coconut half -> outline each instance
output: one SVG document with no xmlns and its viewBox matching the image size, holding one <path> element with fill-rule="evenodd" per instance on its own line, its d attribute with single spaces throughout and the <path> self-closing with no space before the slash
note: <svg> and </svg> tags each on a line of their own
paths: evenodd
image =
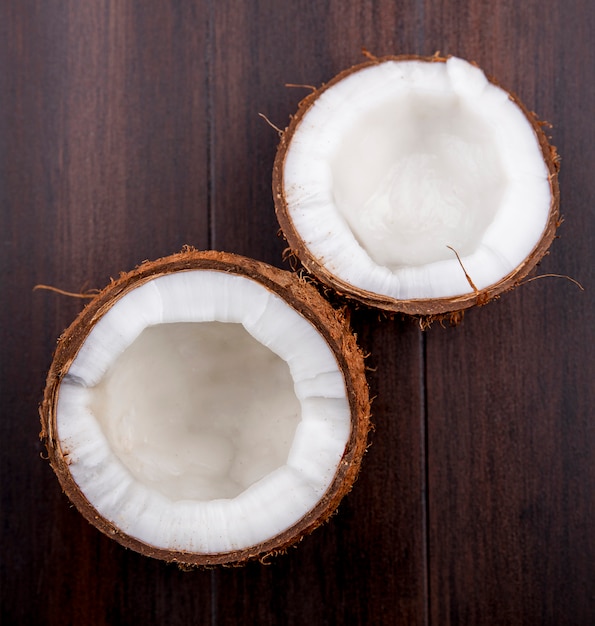
<svg viewBox="0 0 595 626">
<path fill-rule="evenodd" d="M 433 315 L 457 311 L 486 302 L 519 283 L 547 251 L 559 222 L 558 159 L 534 114 L 475 65 L 458 58 L 402 56 L 375 59 L 346 70 L 304 99 L 282 135 L 274 166 L 273 190 L 277 217 L 291 250 L 309 271 L 337 291 L 374 307 L 413 314 Z"/>
<path fill-rule="evenodd" d="M 365 448 L 369 423 L 369 400 L 362 355 L 344 318 L 326 302 L 314 288 L 295 275 L 238 255 L 190 250 L 143 265 L 117 279 L 94 298 L 59 340 L 40 409 L 42 432 L 51 463 L 66 494 L 92 525 L 127 547 L 153 557 L 189 564 L 239 563 L 287 548 L 330 516 L 354 483 Z"/>
</svg>

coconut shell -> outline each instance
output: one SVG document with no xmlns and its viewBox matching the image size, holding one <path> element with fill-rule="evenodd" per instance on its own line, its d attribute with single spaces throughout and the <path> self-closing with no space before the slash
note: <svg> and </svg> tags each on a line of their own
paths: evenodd
<svg viewBox="0 0 595 626">
<path fill-rule="evenodd" d="M 94 297 L 60 338 L 47 378 L 43 400 L 40 406 L 41 438 L 47 448 L 50 463 L 58 478 L 64 492 L 87 520 L 102 532 L 126 547 L 148 556 L 185 565 L 208 566 L 218 564 L 238 565 L 254 559 L 262 559 L 287 549 L 324 522 L 334 513 L 342 498 L 350 491 L 358 473 L 367 444 L 367 436 L 370 426 L 370 402 L 364 367 L 364 358 L 343 314 L 332 307 L 313 286 L 296 275 L 255 260 L 224 252 L 195 250 L 188 247 L 181 252 L 152 262 L 145 262 L 132 271 L 121 275 Z M 235 274 L 253 279 L 281 298 L 316 327 L 334 353 L 345 380 L 351 412 L 351 434 L 335 476 L 329 488 L 313 509 L 289 529 L 253 547 L 232 552 L 210 554 L 168 550 L 152 546 L 126 534 L 99 513 L 81 491 L 69 471 L 69 451 L 62 446 L 57 429 L 57 403 L 61 383 L 78 352 L 96 323 L 122 296 L 146 282 L 159 276 L 189 270 L 212 270 Z"/>
<path fill-rule="evenodd" d="M 283 234 L 293 255 L 297 257 L 308 272 L 339 294 L 349 299 L 390 312 L 399 312 L 428 319 L 450 317 L 454 319 L 460 316 L 460 312 L 474 306 L 486 304 L 501 294 L 514 288 L 528 275 L 547 252 L 555 236 L 556 230 L 560 223 L 558 174 L 559 168 L 559 156 L 543 130 L 544 123 L 540 121 L 534 113 L 528 110 L 516 95 L 506 90 L 510 99 L 518 106 L 535 133 L 548 171 L 551 196 L 548 221 L 539 240 L 524 261 L 499 281 L 481 290 L 477 290 L 468 276 L 473 292 L 454 297 L 442 298 L 401 300 L 359 288 L 339 278 L 311 253 L 293 223 L 285 195 L 284 180 L 285 159 L 293 138 L 305 115 L 322 93 L 347 77 L 365 68 L 387 61 L 421 61 L 429 63 L 445 63 L 449 57 L 408 55 L 377 57 L 367 54 L 369 60 L 342 71 L 331 80 L 309 94 L 299 103 L 298 109 L 286 129 L 282 132 L 274 163 L 272 186 L 276 214 Z M 494 78 L 487 76 L 488 80 L 497 87 L 503 89 Z"/>
</svg>

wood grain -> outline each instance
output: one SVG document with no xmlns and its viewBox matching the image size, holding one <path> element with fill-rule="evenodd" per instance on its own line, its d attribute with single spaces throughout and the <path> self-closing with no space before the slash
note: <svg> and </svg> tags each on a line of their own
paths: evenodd
<svg viewBox="0 0 595 626">
<path fill-rule="evenodd" d="M 592 393 L 595 374 L 589 346 L 578 338 L 575 330 L 590 325 L 593 312 L 592 288 L 583 293 L 570 282 L 547 278 L 527 284 L 493 305 L 469 314 L 462 328 L 428 333 L 427 366 L 431 621 L 436 624 L 481 623 L 488 615 L 490 624 L 588 624 L 593 620 L 595 573 L 577 554 L 592 554 L 595 547 Z M 581 215 L 590 202 L 587 181 L 576 156 L 590 160 L 595 156 L 592 145 L 569 145 L 567 133 L 576 134 L 581 125 L 580 95 L 593 106 L 593 53 L 589 51 L 590 62 L 574 64 L 569 61 L 593 20 L 593 10 L 585 4 L 551 6 L 545 19 L 542 5 L 532 2 L 492 5 L 477 3 L 470 6 L 461 24 L 452 13 L 429 16 L 425 32 L 445 39 L 440 45 L 448 53 L 471 56 L 521 97 L 528 107 L 553 124 L 551 135 L 562 156 L 561 207 L 567 221 L 536 274 L 562 273 L 592 285 L 592 269 L 575 265 L 578 258 L 592 259 L 592 233 L 580 235 Z M 499 33 L 508 53 L 491 46 L 492 33 Z M 463 37 L 464 32 L 474 32 L 474 38 Z M 586 396 L 573 394 L 579 387 Z"/>
<path fill-rule="evenodd" d="M 2 304 L 0 308 L 1 500 L 1 624 L 420 624 L 540 624 L 589 626 L 595 622 L 595 512 L 593 316 L 594 193 L 592 123 L 595 95 L 594 8 L 590 0 L 464 1 L 237 2 L 206 0 L 179 2 L 8 0 L 0 4 L 0 212 Z M 537 273 L 567 274 L 584 284 L 584 293 L 567 280 L 543 277 L 483 308 L 469 312 L 458 328 L 435 326 L 423 334 L 413 320 L 388 319 L 364 308 L 351 311 L 352 322 L 368 360 L 375 430 L 358 480 L 334 517 L 295 548 L 264 565 L 186 572 L 125 550 L 93 529 L 70 507 L 41 451 L 37 410 L 56 339 L 81 308 L 81 301 L 31 289 L 40 282 L 76 291 L 99 286 L 145 259 L 173 253 L 185 244 L 229 250 L 287 268 L 271 198 L 271 172 L 278 136 L 258 113 L 282 129 L 307 90 L 361 59 L 362 46 L 376 54 L 457 54 L 476 61 L 553 126 L 550 132 L 562 156 L 561 209 L 566 222 Z"/>
</svg>

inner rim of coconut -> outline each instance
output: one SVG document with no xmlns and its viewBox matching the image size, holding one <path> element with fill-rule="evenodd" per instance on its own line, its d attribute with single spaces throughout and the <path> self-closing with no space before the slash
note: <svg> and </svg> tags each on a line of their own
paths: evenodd
<svg viewBox="0 0 595 626">
<path fill-rule="evenodd" d="M 332 482 L 350 436 L 352 422 L 345 381 L 332 350 L 314 326 L 278 296 L 250 278 L 211 270 L 189 270 L 157 277 L 126 293 L 107 311 L 90 332 L 60 385 L 56 420 L 59 440 L 73 479 L 98 512 L 126 534 L 158 548 L 212 554 L 244 549 L 258 544 L 290 528 L 316 505 Z M 252 361 L 232 364 L 233 376 L 261 364 L 273 379 L 261 390 L 264 394 L 273 385 L 272 408 L 244 387 L 245 394 L 228 404 L 235 411 L 246 401 L 244 416 L 227 415 L 226 427 L 209 429 L 203 441 L 193 430 L 192 407 L 180 400 L 176 415 L 164 414 L 160 396 L 173 381 L 173 395 L 189 390 L 186 383 L 197 386 L 188 393 L 196 401 L 200 385 L 216 387 L 208 375 L 221 376 L 222 349 L 235 353 L 229 342 L 238 343 L 240 358 Z M 158 376 L 159 363 L 149 363 L 147 342 L 175 361 L 176 372 L 164 370 L 162 379 Z M 281 441 L 273 452 L 249 458 L 252 444 L 265 446 L 271 427 Z M 142 420 L 132 414 L 136 408 L 155 412 L 149 418 L 149 433 L 139 430 Z M 194 437 L 198 442 L 197 454 L 207 459 L 200 469 L 189 445 Z M 215 351 L 198 358 L 191 345 L 193 341 Z M 131 359 L 137 364 L 127 380 L 117 380 Z M 189 367 L 198 370 L 182 384 L 176 376 Z M 192 484 L 202 477 L 215 477 L 210 487 Z M 147 454 L 128 452 L 137 444 L 147 445 Z M 120 413 L 120 417 L 106 417 L 107 407 Z M 169 430 L 160 420 L 178 420 Z M 126 399 L 108 398 L 125 392 Z M 204 415 L 197 421 L 210 422 Z"/>
<path fill-rule="evenodd" d="M 521 109 L 504 90 L 489 81 L 479 68 L 454 56 L 445 62 L 414 60 L 387 60 L 356 70 L 323 90 L 303 116 L 293 134 L 285 158 L 283 173 L 285 198 L 292 223 L 312 255 L 338 278 L 361 289 L 401 300 L 450 297 L 474 292 L 452 248 L 460 255 L 463 265 L 479 291 L 496 283 L 518 267 L 536 246 L 548 223 L 551 199 L 549 175 L 536 133 Z"/>
</svg>

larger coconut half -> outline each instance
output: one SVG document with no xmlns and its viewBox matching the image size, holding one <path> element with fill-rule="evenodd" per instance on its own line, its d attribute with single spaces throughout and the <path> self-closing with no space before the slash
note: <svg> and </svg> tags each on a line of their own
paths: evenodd
<svg viewBox="0 0 595 626">
<path fill-rule="evenodd" d="M 295 275 L 249 259 L 226 253 L 188 251 L 143 265 L 110 284 L 89 304 L 61 338 L 48 377 L 40 416 L 50 461 L 67 495 L 88 520 L 107 535 L 144 554 L 171 561 L 190 564 L 239 563 L 286 548 L 328 518 L 354 483 L 365 447 L 369 421 L 369 402 L 362 355 L 344 319 L 309 285 Z"/>
<path fill-rule="evenodd" d="M 516 285 L 549 249 L 558 221 L 559 192 L 557 182 L 558 159 L 535 116 L 473 64 L 458 58 L 389 57 L 372 60 L 347 70 L 305 98 L 282 137 L 276 157 L 273 178 L 274 199 L 279 222 L 291 248 L 308 270 L 336 290 L 363 302 L 386 310 L 428 315 L 457 311 L 485 302 Z"/>
</svg>

